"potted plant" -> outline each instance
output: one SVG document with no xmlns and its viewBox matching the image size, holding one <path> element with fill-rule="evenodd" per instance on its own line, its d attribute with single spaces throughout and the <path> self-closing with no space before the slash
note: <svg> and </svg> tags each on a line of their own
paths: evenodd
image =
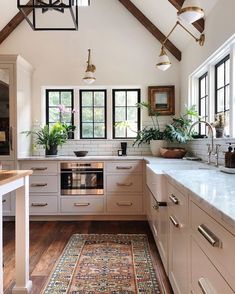
<svg viewBox="0 0 235 294">
<path fill-rule="evenodd" d="M 222 138 L 224 135 L 224 130 L 225 126 L 224 119 L 224 115 L 220 114 L 215 118 L 215 120 L 212 124 L 213 128 L 214 127 L 216 131 L 216 138 Z"/>
<path fill-rule="evenodd" d="M 61 121 L 63 126 L 66 130 L 68 135 L 68 139 L 73 139 L 74 137 L 74 132 L 76 128 L 76 126 L 75 126 L 70 123 L 65 122 L 66 120 L 67 114 L 72 114 L 76 113 L 76 110 L 74 109 L 70 110 L 72 109 L 66 108 L 67 107 L 63 104 L 60 104 L 56 107 L 58 107 L 60 114 Z"/>
<path fill-rule="evenodd" d="M 43 127 L 36 131 L 30 131 L 22 132 L 27 134 L 28 135 L 33 134 L 35 137 L 35 144 L 38 145 L 42 145 L 45 149 L 45 155 L 48 156 L 53 156 L 57 155 L 58 150 L 58 146 L 62 146 L 62 144 L 66 142 L 68 138 L 68 134 L 67 131 L 62 123 L 58 122 L 51 127 L 50 129 L 48 125 L 46 125 Z"/>
</svg>

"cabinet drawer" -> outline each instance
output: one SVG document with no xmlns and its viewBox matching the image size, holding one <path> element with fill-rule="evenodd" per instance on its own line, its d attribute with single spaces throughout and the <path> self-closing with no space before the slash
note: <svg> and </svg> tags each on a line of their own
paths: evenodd
<svg viewBox="0 0 235 294">
<path fill-rule="evenodd" d="M 102 213 L 104 210 L 104 201 L 103 196 L 93 196 L 95 197 L 90 196 L 86 196 L 84 197 L 71 197 L 61 199 L 61 212 L 66 213 L 77 213 L 78 215 L 81 213 Z"/>
<path fill-rule="evenodd" d="M 188 201 L 188 197 L 189 196 L 185 195 L 177 189 L 172 185 L 168 183 L 167 192 L 168 197 L 167 202 L 168 208 L 170 215 L 173 214 L 182 225 L 186 223 L 187 223 L 187 217 Z"/>
<path fill-rule="evenodd" d="M 235 244 L 235 236 L 234 236 L 194 203 L 191 201 L 191 225 L 193 233 L 200 246 L 206 254 L 212 261 L 219 270 L 221 272 L 223 272 L 223 276 L 225 276 L 227 280 L 232 281 L 233 287 L 235 290 L 235 270 L 234 272 L 235 256 L 234 252 Z"/>
<path fill-rule="evenodd" d="M 108 195 L 107 200 L 107 212 L 109 213 L 128 214 L 133 214 L 142 212 L 142 195 L 137 195 L 133 196 L 127 195 Z"/>
<path fill-rule="evenodd" d="M 205 254 L 195 241 L 191 238 L 191 282 L 192 290 L 194 294 L 200 294 L 205 293 L 216 294 L 223 293 L 230 294 L 234 293 L 232 290 Z"/>
<path fill-rule="evenodd" d="M 124 162 L 121 160 L 117 162 L 110 162 L 106 164 L 106 169 L 107 173 L 141 173 L 142 171 L 142 161 L 134 161 Z"/>
<path fill-rule="evenodd" d="M 142 190 L 142 175 L 133 175 L 123 174 L 119 174 L 117 175 L 107 175 L 107 191 L 110 192 L 141 192 Z"/>
<path fill-rule="evenodd" d="M 20 165 L 21 169 L 26 170 L 33 170 L 33 175 L 48 175 L 57 174 L 58 172 L 58 166 L 57 162 L 50 162 L 32 161 L 28 161 L 26 162 L 22 162 Z"/>
<path fill-rule="evenodd" d="M 58 177 L 56 176 L 31 176 L 29 179 L 29 192 L 32 193 L 56 193 L 58 190 Z"/>
<path fill-rule="evenodd" d="M 30 214 L 39 214 L 37 215 L 44 214 L 57 213 L 58 209 L 58 203 L 57 196 L 30 196 L 29 203 L 29 208 Z"/>
</svg>

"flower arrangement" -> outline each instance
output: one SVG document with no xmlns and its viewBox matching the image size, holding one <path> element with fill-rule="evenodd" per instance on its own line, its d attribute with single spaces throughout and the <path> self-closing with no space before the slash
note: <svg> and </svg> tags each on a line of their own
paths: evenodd
<svg viewBox="0 0 235 294">
<path fill-rule="evenodd" d="M 75 128 L 76 130 L 76 126 L 73 125 L 65 122 L 64 116 L 66 113 L 70 113 L 70 111 L 65 105 L 61 104 L 60 104 L 56 107 L 58 107 L 60 114 L 63 127 L 65 128 L 68 134 L 68 139 L 73 139 Z M 76 110 L 74 109 L 73 108 L 71 112 L 72 114 L 76 113 Z"/>
</svg>

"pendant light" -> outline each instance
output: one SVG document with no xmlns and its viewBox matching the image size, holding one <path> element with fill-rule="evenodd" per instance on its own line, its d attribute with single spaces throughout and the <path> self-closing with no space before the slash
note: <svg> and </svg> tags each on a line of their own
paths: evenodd
<svg viewBox="0 0 235 294">
<path fill-rule="evenodd" d="M 177 14 L 179 19 L 191 24 L 200 19 L 204 17 L 204 12 L 202 8 L 200 7 L 199 2 L 198 0 L 185 0 L 182 7 L 178 12 Z"/>
<path fill-rule="evenodd" d="M 165 50 L 164 51 L 164 46 L 162 46 L 161 51 L 159 57 L 158 63 L 156 65 L 157 68 L 163 71 L 167 70 L 171 65 L 170 59 L 169 58 Z"/>
<path fill-rule="evenodd" d="M 96 69 L 96 67 L 92 64 L 91 63 L 91 49 L 88 49 L 88 55 L 87 66 L 84 78 L 83 79 L 84 82 L 88 84 L 92 84 L 96 79 L 94 75 L 94 73 Z"/>
</svg>

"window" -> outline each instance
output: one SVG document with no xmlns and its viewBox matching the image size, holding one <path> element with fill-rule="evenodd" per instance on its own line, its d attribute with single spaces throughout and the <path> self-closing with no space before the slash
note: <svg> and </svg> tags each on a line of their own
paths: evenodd
<svg viewBox="0 0 235 294">
<path fill-rule="evenodd" d="M 50 89 L 46 89 L 46 122 L 49 126 L 49 127 L 55 123 L 56 122 L 60 122 L 65 123 L 68 125 L 73 125 L 74 123 L 73 106 L 73 97 L 74 95 L 73 90 Z M 66 110 L 65 112 L 61 112 L 58 106 L 60 105 L 64 105 Z"/>
<path fill-rule="evenodd" d="M 230 56 L 228 55 L 217 64 L 216 63 L 215 70 L 215 114 L 217 117 L 219 113 L 224 115 L 225 127 L 225 131 L 226 135 L 229 135 L 229 124 L 230 102 Z"/>
<path fill-rule="evenodd" d="M 201 120 L 206 121 L 208 121 L 208 73 L 205 73 L 204 75 L 199 78 L 199 114 L 201 118 Z M 204 124 L 200 124 L 199 127 L 199 134 L 202 135 L 206 135 L 206 125 Z"/>
<path fill-rule="evenodd" d="M 83 139 L 105 139 L 106 137 L 106 90 L 80 90 L 80 131 L 81 129 L 80 138 Z"/>
<path fill-rule="evenodd" d="M 140 102 L 140 89 L 127 89 L 121 90 L 113 90 L 113 138 L 117 139 L 128 138 L 136 138 L 136 133 L 140 128 L 140 110 L 137 104 Z M 115 127 L 116 123 L 120 123 L 121 122 L 127 122 L 127 124 L 122 127 Z"/>
</svg>

